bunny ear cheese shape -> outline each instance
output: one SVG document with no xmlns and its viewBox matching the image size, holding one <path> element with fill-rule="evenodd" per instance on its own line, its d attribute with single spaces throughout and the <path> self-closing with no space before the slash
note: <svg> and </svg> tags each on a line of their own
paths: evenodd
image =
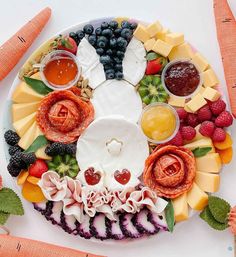
<svg viewBox="0 0 236 257">
<path fill-rule="evenodd" d="M 35 16 L 35 17 L 22 27 L 22 28 L 0 47 L 0 80 L 4 79 L 13 68 L 18 62 L 23 55 L 31 45 L 35 39 L 40 33 L 48 21 L 51 15 L 51 10 L 48 6 Z"/>
</svg>

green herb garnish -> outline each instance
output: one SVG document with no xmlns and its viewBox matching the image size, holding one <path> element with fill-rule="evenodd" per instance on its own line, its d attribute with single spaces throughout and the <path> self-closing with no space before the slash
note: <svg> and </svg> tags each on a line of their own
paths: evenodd
<svg viewBox="0 0 236 257">
<path fill-rule="evenodd" d="M 170 232 L 173 232 L 174 228 L 175 221 L 174 216 L 174 210 L 173 206 L 172 201 L 169 201 L 165 209 L 165 213 L 167 225 Z"/>
<path fill-rule="evenodd" d="M 28 85 L 35 91 L 38 93 L 42 95 L 46 95 L 54 90 L 50 89 L 52 88 L 47 87 L 43 81 L 24 76 L 24 79 L 27 84 Z"/>
<path fill-rule="evenodd" d="M 201 147 L 203 148 L 198 147 L 192 150 L 192 151 L 195 157 L 200 157 L 204 156 L 213 149 L 211 148 L 213 147 Z"/>
<path fill-rule="evenodd" d="M 25 150 L 25 153 L 35 152 L 39 149 L 47 144 L 48 144 L 48 140 L 46 139 L 44 135 L 41 135 L 37 137 L 34 141 L 28 148 L 28 149 Z"/>
</svg>

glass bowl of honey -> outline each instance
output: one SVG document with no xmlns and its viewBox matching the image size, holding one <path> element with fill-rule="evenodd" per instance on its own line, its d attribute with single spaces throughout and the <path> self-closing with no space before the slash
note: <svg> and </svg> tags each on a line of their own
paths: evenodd
<svg viewBox="0 0 236 257">
<path fill-rule="evenodd" d="M 54 90 L 62 90 L 67 89 L 75 85 L 79 79 L 80 75 L 80 69 L 76 56 L 69 52 L 64 50 L 56 50 L 49 53 L 49 54 L 44 57 L 40 65 L 40 75 L 44 83 L 49 87 Z"/>
</svg>

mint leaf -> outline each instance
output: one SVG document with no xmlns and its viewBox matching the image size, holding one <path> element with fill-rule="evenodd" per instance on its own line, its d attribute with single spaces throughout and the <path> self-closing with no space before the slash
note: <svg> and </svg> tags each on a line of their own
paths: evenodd
<svg viewBox="0 0 236 257">
<path fill-rule="evenodd" d="M 199 215 L 201 219 L 202 219 L 206 222 L 207 222 L 209 226 L 216 230 L 223 230 L 227 228 L 228 226 L 228 224 L 226 223 L 221 223 L 216 220 L 215 219 L 212 214 L 209 208 L 209 206 L 208 206 L 199 214 L 201 215 Z"/>
<path fill-rule="evenodd" d="M 153 52 L 149 52 L 146 56 L 146 59 L 149 61 L 157 59 L 159 56 L 157 53 Z"/>
<path fill-rule="evenodd" d="M 37 137 L 34 141 L 24 152 L 26 153 L 35 152 L 40 148 L 47 144 L 48 144 L 48 140 L 46 139 L 44 135 L 41 135 Z"/>
<path fill-rule="evenodd" d="M 4 225 L 9 217 L 11 215 L 9 213 L 5 213 L 1 211 L 0 212 L 0 225 Z"/>
<path fill-rule="evenodd" d="M 170 232 L 173 232 L 174 228 L 175 219 L 174 218 L 174 210 L 173 206 L 172 201 L 169 201 L 165 209 L 165 213 L 167 225 Z"/>
<path fill-rule="evenodd" d="M 18 196 L 12 189 L 8 188 L 2 188 L 2 190 L 0 190 L 0 212 L 4 212 L 9 214 L 18 215 L 23 215 L 24 213 L 23 207 L 20 199 Z"/>
<path fill-rule="evenodd" d="M 216 220 L 221 223 L 227 223 L 227 217 L 231 207 L 229 203 L 222 199 L 218 197 L 214 196 L 209 196 L 208 205 L 211 212 L 211 213 Z"/>
<path fill-rule="evenodd" d="M 46 95 L 54 90 L 50 89 L 52 88 L 47 87 L 43 81 L 24 76 L 24 79 L 27 84 L 28 85 L 35 91 L 38 93 L 42 95 Z"/>
<path fill-rule="evenodd" d="M 192 151 L 195 157 L 200 157 L 205 156 L 208 152 L 212 150 L 212 147 L 201 147 L 203 148 L 198 147 L 192 150 Z"/>
</svg>

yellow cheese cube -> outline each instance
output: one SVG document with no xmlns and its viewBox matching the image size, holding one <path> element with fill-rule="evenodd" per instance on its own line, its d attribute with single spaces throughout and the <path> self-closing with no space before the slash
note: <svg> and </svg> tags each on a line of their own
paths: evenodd
<svg viewBox="0 0 236 257">
<path fill-rule="evenodd" d="M 147 26 L 147 29 L 146 29 L 149 34 L 150 37 L 154 37 L 156 34 L 162 30 L 162 26 L 159 21 L 157 21 Z"/>
<path fill-rule="evenodd" d="M 155 43 L 152 49 L 155 52 L 165 57 L 167 57 L 169 54 L 172 48 L 173 47 L 169 44 L 159 39 L 155 42 Z"/>
<path fill-rule="evenodd" d="M 206 99 L 210 100 L 211 101 L 215 101 L 219 99 L 221 95 L 219 91 L 214 89 L 210 87 L 207 87 L 207 89 L 206 87 L 202 93 L 202 96 Z"/>
<path fill-rule="evenodd" d="M 157 34 L 155 36 L 156 39 L 161 39 L 159 40 L 165 41 L 165 38 L 168 33 L 170 33 L 170 30 L 168 29 L 162 29 L 161 31 L 157 32 Z"/>
<path fill-rule="evenodd" d="M 185 103 L 184 110 L 189 113 L 194 113 Z"/>
<path fill-rule="evenodd" d="M 207 173 L 198 171 L 196 173 L 195 182 L 203 191 L 213 193 L 218 191 L 220 183 L 220 176 L 216 174 Z"/>
<path fill-rule="evenodd" d="M 219 85 L 219 81 L 215 73 L 212 69 L 209 69 L 203 72 L 203 83 L 205 87 L 213 87 L 217 85 L 218 83 Z"/>
<path fill-rule="evenodd" d="M 181 44 L 184 43 L 184 35 L 181 33 L 168 33 L 170 34 L 166 34 L 165 38 L 165 42 L 166 42 L 171 45 L 176 46 Z"/>
<path fill-rule="evenodd" d="M 205 58 L 199 53 L 198 52 L 194 54 L 192 58 L 192 61 L 201 72 L 205 71 L 209 66 L 209 64 Z"/>
<path fill-rule="evenodd" d="M 213 144 L 211 139 L 207 137 L 208 138 L 205 138 L 195 141 L 191 143 L 185 144 L 184 147 L 192 151 L 193 150 L 199 147 L 200 148 L 206 147 L 210 147 L 212 148 L 210 152 L 209 150 L 209 153 L 214 153 L 215 151 Z"/>
<path fill-rule="evenodd" d="M 25 150 L 33 143 L 36 129 L 37 125 L 35 121 L 23 136 L 22 136 L 18 144 L 19 144 L 19 146 Z"/>
<path fill-rule="evenodd" d="M 35 112 L 31 114 L 22 119 L 19 120 L 13 123 L 13 126 L 19 136 L 22 137 L 30 127 L 33 123 L 35 121 L 36 113 L 37 112 Z"/>
<path fill-rule="evenodd" d="M 144 43 L 145 42 L 150 39 L 150 38 L 149 34 L 144 26 L 140 24 L 139 23 L 133 34 L 136 38 Z"/>
<path fill-rule="evenodd" d="M 168 103 L 169 104 L 176 107 L 184 107 L 185 105 L 185 98 L 180 97 L 176 97 L 171 95 L 169 98 Z"/>
<path fill-rule="evenodd" d="M 207 101 L 203 98 L 201 94 L 199 94 L 199 93 L 195 95 L 186 105 L 188 106 L 191 111 L 195 112 L 205 105 L 206 103 L 207 105 Z"/>
<path fill-rule="evenodd" d="M 191 47 L 188 43 L 186 43 L 186 42 L 182 44 L 175 47 L 173 47 L 173 48 L 168 56 L 169 60 L 171 61 L 175 59 L 184 58 L 188 59 L 192 58 L 193 54 L 193 51 Z"/>
<path fill-rule="evenodd" d="M 156 41 L 154 38 L 152 38 L 148 40 L 144 43 L 144 46 L 147 52 L 151 51 Z"/>
<path fill-rule="evenodd" d="M 195 158 L 196 162 L 196 166 L 198 171 L 213 173 L 219 173 L 221 169 L 222 165 L 221 163 L 221 159 L 218 153 L 210 153 L 206 155 L 201 157 Z"/>
<path fill-rule="evenodd" d="M 200 86 L 197 92 L 201 94 L 205 91 L 205 88 L 202 86 Z"/>
<path fill-rule="evenodd" d="M 46 146 L 44 146 L 40 148 L 35 152 L 36 157 L 40 159 L 49 160 L 50 160 L 53 158 L 49 156 L 45 153 Z"/>
<path fill-rule="evenodd" d="M 175 220 L 177 222 L 179 222 L 188 219 L 188 210 L 187 197 L 187 193 L 185 193 L 180 196 L 179 197 L 172 200 L 174 210 Z"/>
<path fill-rule="evenodd" d="M 16 104 L 12 104 L 12 116 L 13 122 L 17 122 L 16 121 L 21 119 L 25 117 L 34 112 L 36 112 L 40 104 L 40 102 L 34 102 L 30 103 L 26 103 Z"/>
<path fill-rule="evenodd" d="M 204 209 L 204 208 L 208 203 L 208 195 L 197 186 L 196 183 L 193 183 L 193 185 L 191 189 L 187 194 L 187 201 L 190 206 L 192 209 L 200 211 Z"/>
</svg>

